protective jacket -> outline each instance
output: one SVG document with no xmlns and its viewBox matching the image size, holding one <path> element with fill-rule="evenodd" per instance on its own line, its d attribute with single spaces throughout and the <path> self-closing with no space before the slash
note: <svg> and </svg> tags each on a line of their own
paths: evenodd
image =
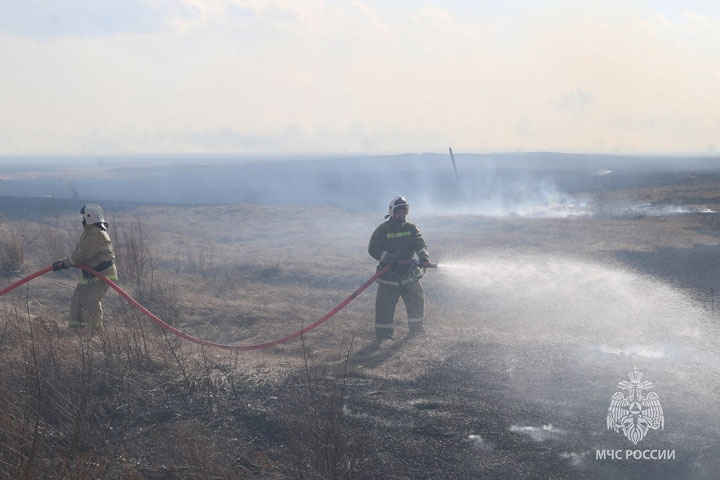
<svg viewBox="0 0 720 480">
<path fill-rule="evenodd" d="M 89 224 L 84 226 L 84 231 L 73 253 L 68 257 L 62 260 L 64 265 L 68 267 L 80 264 L 87 266 L 101 272 L 107 277 L 113 279 L 117 279 L 117 271 L 114 264 L 115 260 L 115 255 L 112 248 L 112 242 L 105 228 L 102 224 Z M 83 271 L 87 279 L 91 278 L 87 272 Z"/>
<path fill-rule="evenodd" d="M 372 235 L 369 244 L 368 251 L 371 256 L 381 262 L 377 269 L 383 268 L 383 261 L 388 254 L 397 254 L 399 260 L 411 260 L 416 253 L 420 259 L 429 259 L 429 253 L 425 240 L 416 225 L 410 222 L 399 222 L 391 218 L 378 226 Z M 413 282 L 416 278 L 414 268 L 409 265 L 402 265 L 394 264 L 392 268 L 377 281 L 381 283 L 390 282 L 395 284 Z"/>
</svg>

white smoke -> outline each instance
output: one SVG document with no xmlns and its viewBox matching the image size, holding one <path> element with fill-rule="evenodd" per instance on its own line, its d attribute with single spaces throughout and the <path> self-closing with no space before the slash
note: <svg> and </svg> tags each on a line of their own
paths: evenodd
<svg viewBox="0 0 720 480">
<path fill-rule="evenodd" d="M 547 424 L 540 427 L 532 426 L 528 426 L 512 425 L 509 429 L 511 432 L 525 435 L 538 442 L 544 441 L 562 436 L 566 434 L 566 431 L 553 426 L 552 424 Z"/>
</svg>

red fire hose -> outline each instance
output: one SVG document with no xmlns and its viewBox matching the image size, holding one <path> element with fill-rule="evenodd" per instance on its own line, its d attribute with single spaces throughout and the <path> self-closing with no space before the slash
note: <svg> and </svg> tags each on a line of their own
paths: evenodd
<svg viewBox="0 0 720 480">
<path fill-rule="evenodd" d="M 93 269 L 82 265 L 76 265 L 75 267 L 86 271 L 98 277 L 116 291 L 145 315 L 161 327 L 184 339 L 197 344 L 234 351 L 242 351 L 266 349 L 292 340 L 312 330 L 328 320 L 353 300 L 379 277 L 389 270 L 390 266 L 382 268 L 349 296 L 324 316 L 311 324 L 285 337 L 269 342 L 245 346 L 221 344 L 203 340 L 192 336 L 179 330 L 163 321 L 139 303 L 115 283 Z M 1 296 L 27 282 L 52 270 L 52 265 L 32 274 L 5 288 L 0 291 Z M 425 263 L 419 265 L 425 268 L 435 268 L 437 264 Z M 410 261 L 402 261 L 398 263 L 410 263 Z"/>
</svg>

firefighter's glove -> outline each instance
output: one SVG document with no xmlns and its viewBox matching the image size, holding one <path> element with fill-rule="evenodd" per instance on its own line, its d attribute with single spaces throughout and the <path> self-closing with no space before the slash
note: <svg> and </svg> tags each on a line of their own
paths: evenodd
<svg viewBox="0 0 720 480">
<path fill-rule="evenodd" d="M 69 268 L 69 267 L 66 266 L 62 260 L 60 260 L 52 264 L 53 270 L 54 271 L 58 271 Z"/>
<path fill-rule="evenodd" d="M 399 256 L 397 254 L 391 253 L 386 253 L 381 262 L 381 264 L 386 266 L 395 264 L 398 260 Z"/>
<path fill-rule="evenodd" d="M 430 263 L 430 258 L 427 256 L 420 256 L 419 259 L 419 261 L 421 264 L 422 265 L 429 263 Z"/>
</svg>

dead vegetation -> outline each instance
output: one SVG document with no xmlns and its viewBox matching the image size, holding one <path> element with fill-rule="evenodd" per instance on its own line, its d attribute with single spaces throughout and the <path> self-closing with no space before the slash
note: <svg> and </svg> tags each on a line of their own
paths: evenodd
<svg viewBox="0 0 720 480">
<path fill-rule="evenodd" d="M 8 231 L 2 231 L 0 234 L 0 270 L 5 276 L 20 271 L 24 264 L 24 255 L 22 245 L 18 236 L 13 230 Z"/>
<path fill-rule="evenodd" d="M 162 330 L 111 291 L 105 300 L 106 325 L 103 331 L 73 336 L 63 327 L 77 271 L 48 274 L 0 299 L 0 389 L 0 478 L 138 478 L 504 478 L 600 478 L 590 470 L 573 470 L 560 454 L 575 446 L 571 443 L 549 446 L 522 439 L 508 431 L 509 424 L 541 418 L 561 426 L 573 423 L 570 414 L 557 413 L 530 372 L 546 359 L 542 345 L 528 355 L 502 343 L 516 331 L 490 336 L 486 319 L 460 305 L 441 306 L 443 293 L 430 272 L 427 279 L 430 335 L 424 339 L 405 338 L 403 324 L 394 343 L 378 347 L 372 343 L 373 289 L 367 291 L 323 327 L 297 341 L 263 352 L 229 353 L 192 345 Z M 169 207 L 144 208 L 142 220 L 131 212 L 113 219 L 110 232 L 117 252 L 121 286 L 166 322 L 202 339 L 231 344 L 259 343 L 287 335 L 325 314 L 373 273 L 374 263 L 366 254 L 366 239 L 381 218 L 299 208 L 227 206 L 174 209 Z M 447 218 L 420 223 L 437 259 L 493 248 L 511 252 L 561 252 L 573 245 L 573 255 L 611 258 L 615 249 L 651 250 L 655 244 L 685 246 L 715 239 L 714 234 L 694 229 L 705 222 L 698 215 L 672 219 L 560 219 L 537 221 L 518 219 Z M 0 225 L 23 249 L 23 272 L 32 272 L 69 253 L 81 228 L 72 215 L 42 222 L 13 222 Z M 521 387 L 512 382 L 512 368 L 524 375 Z M 592 386 L 596 391 L 616 381 L 615 377 Z M 476 447 L 479 435 L 492 447 Z M 571 364 L 591 368 L 581 357 Z M 589 432 L 594 428 L 586 417 L 582 426 Z M 333 233 L 332 244 L 318 231 Z"/>
<path fill-rule="evenodd" d="M 157 327 L 111 291 L 105 300 L 106 324 L 104 330 L 75 334 L 64 329 L 64 315 L 77 272 L 54 272 L 36 281 L 44 285 L 42 289 L 19 289 L 2 298 L 0 354 L 4 367 L 0 375 L 0 386 L 7 394 L 0 397 L 0 478 L 286 478 L 361 478 L 362 460 L 355 457 L 362 442 L 347 438 L 343 425 L 344 392 L 342 385 L 345 371 L 329 371 L 322 354 L 312 353 L 302 342 L 269 354 L 222 353 L 187 343 Z M 294 330 L 319 310 L 289 306 L 307 294 L 291 287 L 281 303 L 277 291 L 268 290 L 286 270 L 276 261 L 246 269 L 239 263 L 222 264 L 212 243 L 201 239 L 192 247 L 170 248 L 173 239 L 164 238 L 137 217 L 118 217 L 111 229 L 123 287 L 162 319 L 201 337 L 225 343 L 277 335 L 263 330 L 280 326 L 282 335 Z M 34 267 L 68 254 L 67 242 L 74 232 L 57 215 L 47 224 L 26 224 L 25 234 L 41 241 L 29 242 L 30 266 Z M 8 223 L 2 246 L 20 247 L 21 239 Z M 301 376 L 286 367 L 303 357 Z M 289 400 L 281 392 L 290 385 L 299 396 Z M 227 322 L 227 315 L 252 321 Z M 347 347 L 344 368 L 353 348 Z M 274 357 L 267 367 L 260 359 Z M 278 405 L 278 397 L 292 405 Z"/>
<path fill-rule="evenodd" d="M 352 338 L 346 346 L 345 354 L 336 364 L 322 363 L 318 364 L 310 358 L 307 348 L 303 348 L 303 369 L 299 375 L 288 377 L 285 384 L 286 389 L 295 392 L 295 402 L 285 402 L 284 417 L 286 422 L 296 434 L 291 437 L 290 448 L 294 457 L 295 475 L 299 478 L 315 479 L 334 478 L 354 479 L 373 478 L 370 472 L 371 455 L 368 446 L 371 436 L 348 426 L 352 419 L 346 413 L 348 398 L 348 380 L 353 344 Z"/>
</svg>

